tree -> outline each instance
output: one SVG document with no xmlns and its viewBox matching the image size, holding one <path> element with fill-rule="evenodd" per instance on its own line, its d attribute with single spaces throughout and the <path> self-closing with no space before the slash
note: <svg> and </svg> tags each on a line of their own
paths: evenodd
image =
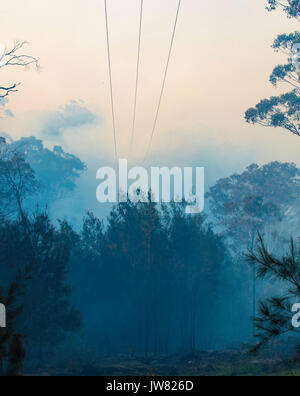
<svg viewBox="0 0 300 396">
<path fill-rule="evenodd" d="M 33 171 L 29 164 L 19 152 L 10 149 L 7 144 L 5 138 L 1 137 L 0 142 L 0 202 L 2 211 L 4 206 L 10 210 L 12 205 L 16 205 L 19 215 L 24 216 L 23 208 L 22 206 L 23 202 L 28 196 L 37 192 L 38 185 Z M 23 49 L 28 43 L 25 41 L 15 41 L 13 46 L 9 49 L 0 47 L 0 70 L 5 68 L 14 67 L 28 68 L 33 64 L 37 69 L 39 66 L 39 60 L 32 56 L 23 53 Z M 0 85 L 0 102 L 6 101 L 10 93 L 18 91 L 19 83 L 15 83 L 8 85 Z"/>
<path fill-rule="evenodd" d="M 52 347 L 63 341 L 67 333 L 76 331 L 81 325 L 81 315 L 72 305 L 70 301 L 71 290 L 67 279 L 69 268 L 71 251 L 78 238 L 67 222 L 60 222 L 58 229 L 52 225 L 47 213 L 37 213 L 31 217 L 24 214 L 24 218 L 7 221 L 0 226 L 0 262 L 3 263 L 1 270 L 1 277 L 9 283 L 9 279 L 14 279 L 26 271 L 29 275 L 26 280 L 22 297 L 23 309 L 16 319 L 15 324 L 26 340 L 29 347 L 28 354 L 32 356 L 38 356 L 41 361 L 50 355 Z"/>
<path fill-rule="evenodd" d="M 37 184 L 32 170 L 29 164 L 25 161 L 23 157 L 14 152 L 8 150 L 5 138 L 0 138 L 0 222 L 1 231 L 7 223 L 7 215 L 17 212 L 24 220 L 25 216 L 22 205 L 25 198 L 36 191 Z M 20 314 L 22 309 L 22 305 L 19 300 L 24 291 L 25 284 L 28 277 L 27 268 L 23 268 L 23 271 L 19 271 L 14 280 L 10 280 L 10 285 L 4 291 L 2 282 L 0 293 L 0 302 L 6 305 L 8 313 L 8 327 L 5 329 L 0 329 L 0 375 L 17 375 L 21 372 L 25 355 L 23 336 L 15 329 L 15 322 Z M 33 64 L 38 69 L 38 59 L 23 53 L 22 50 L 27 44 L 27 42 L 15 42 L 12 49 L 0 48 L 0 69 L 11 67 L 19 67 L 26 68 Z M 13 83 L 8 85 L 0 84 L 0 105 L 5 106 L 8 96 L 13 92 L 17 92 L 19 83 Z M 5 270 L 9 267 L 9 262 L 2 257 L 0 261 L 0 270 L 7 274 Z M 21 247 L 15 246 L 15 250 Z"/>
<path fill-rule="evenodd" d="M 300 193 L 300 185 L 299 181 L 300 171 L 294 164 L 274 162 L 260 167 L 255 164 L 250 166 L 241 174 L 235 174 L 228 178 L 221 179 L 212 187 L 207 195 L 209 202 L 211 212 L 220 231 L 225 235 L 233 251 L 240 254 L 247 249 L 253 250 L 256 237 L 258 231 L 266 235 L 271 236 L 274 241 L 276 236 L 277 244 L 283 243 L 278 231 L 281 221 L 286 218 L 290 207 L 295 206 Z M 253 313 L 254 317 L 256 313 L 256 273 L 255 266 L 253 266 Z"/>
<path fill-rule="evenodd" d="M 36 179 L 35 173 L 20 151 L 8 144 L 2 138 L 0 146 L 0 208 L 2 215 L 0 227 L 0 263 L 1 283 L 12 287 L 23 294 L 22 298 L 24 309 L 15 317 L 14 324 L 26 338 L 34 354 L 38 350 L 40 354 L 49 353 L 49 345 L 56 344 L 63 340 L 66 332 L 78 329 L 80 325 L 80 315 L 78 311 L 71 307 L 69 302 L 70 290 L 66 283 L 68 268 L 72 247 L 76 242 L 76 235 L 66 222 L 61 222 L 58 230 L 51 223 L 47 213 L 35 213 L 32 218 L 27 214 L 24 208 L 24 202 L 38 192 L 40 186 Z M 8 358 L 15 367 L 14 371 L 18 370 L 16 356 L 21 353 L 22 339 L 20 334 L 10 327 L 7 332 L 6 344 L 12 341 L 10 354 Z M 9 311 L 13 302 L 11 298 L 7 301 Z M 21 283 L 13 279 L 25 280 L 21 290 Z"/>
<path fill-rule="evenodd" d="M 285 129 L 295 135 L 300 136 L 300 119 L 299 115 L 300 111 L 300 96 L 294 91 L 289 93 L 281 95 L 281 96 L 263 100 L 253 108 L 249 109 L 246 113 L 246 121 L 249 123 L 258 124 L 269 127 L 280 127 Z"/>
<path fill-rule="evenodd" d="M 22 204 L 28 196 L 37 192 L 38 185 L 33 171 L 29 164 L 20 153 L 8 147 L 5 138 L 0 137 L 0 197 L 1 211 L 5 205 L 11 211 L 12 201 L 17 208 L 19 215 L 24 216 Z M 25 41 L 15 41 L 12 49 L 0 48 L 0 70 L 9 67 L 18 67 L 27 68 L 32 65 L 39 68 L 39 60 L 32 56 L 23 53 L 23 49 L 28 43 Z M 6 100 L 10 93 L 17 92 L 19 84 L 14 83 L 6 86 L 0 84 L 0 102 Z"/>
<path fill-rule="evenodd" d="M 60 146 L 56 146 L 51 150 L 45 147 L 42 141 L 33 137 L 28 137 L 12 142 L 9 146 L 10 150 L 18 153 L 29 163 L 35 174 L 37 180 L 40 186 L 40 199 L 47 204 L 64 197 L 75 190 L 76 185 L 76 181 L 87 168 L 85 164 L 76 156 L 65 152 Z"/>
<path fill-rule="evenodd" d="M 235 174 L 228 178 L 221 179 L 212 187 L 207 195 L 209 201 L 210 209 L 218 225 L 226 234 L 231 240 L 232 247 L 238 245 L 240 250 L 244 247 L 248 248 L 252 246 L 258 231 L 262 232 L 266 230 L 266 226 L 278 223 L 283 219 L 289 207 L 295 203 L 300 193 L 300 184 L 299 182 L 300 170 L 295 164 L 291 163 L 272 162 L 266 165 L 260 166 L 253 164 L 240 174 Z"/>
<path fill-rule="evenodd" d="M 127 202 L 119 204 L 111 213 L 105 239 L 102 258 L 108 270 L 106 275 L 113 283 L 113 290 L 119 289 L 118 298 L 123 299 L 129 299 L 134 310 L 131 314 L 139 318 L 139 326 L 133 329 L 128 330 L 128 335 L 132 332 L 138 339 L 137 348 L 142 348 L 145 354 L 155 351 L 159 346 L 159 326 L 157 326 L 159 314 L 159 304 L 158 299 L 160 289 L 159 274 L 164 279 L 164 273 L 163 264 L 168 262 L 161 259 L 167 255 L 165 237 L 163 233 L 160 215 L 157 205 L 151 202 L 148 204 Z M 163 306 L 163 300 L 159 303 Z M 109 293 L 110 298 L 114 297 Z"/>
<path fill-rule="evenodd" d="M 35 178 L 34 173 L 29 164 L 19 154 L 8 149 L 5 139 L 1 138 L 0 143 L 0 228 L 0 245 L 5 241 L 3 231 L 9 224 L 7 216 L 13 214 L 18 215 L 22 220 L 22 229 L 23 235 L 27 235 L 26 224 L 26 217 L 23 208 L 23 203 L 25 199 L 36 192 L 38 185 Z M 17 319 L 21 313 L 23 305 L 20 302 L 20 296 L 24 297 L 25 284 L 28 279 L 29 269 L 27 266 L 18 269 L 13 277 L 9 278 L 7 290 L 2 290 L 5 284 L 5 280 L 8 275 L 10 266 L 10 257 L 0 254 L 0 266 L 2 282 L 0 293 L 0 302 L 6 305 L 8 313 L 8 328 L 0 331 L 0 365 L 2 368 L 2 374 L 12 375 L 16 375 L 21 372 L 25 355 L 23 336 L 16 329 L 15 324 Z M 17 249 L 22 248 L 16 244 L 13 249 Z"/>
<path fill-rule="evenodd" d="M 260 302 L 258 315 L 255 320 L 257 331 L 256 336 L 259 342 L 253 350 L 257 350 L 274 338 L 289 332 L 300 332 L 292 324 L 292 307 L 295 301 L 299 300 L 300 294 L 300 257 L 298 248 L 293 239 L 291 241 L 289 253 L 282 257 L 278 257 L 270 252 L 266 246 L 261 235 L 259 235 L 258 243 L 255 251 L 248 254 L 247 259 L 251 265 L 256 265 L 258 277 L 262 279 L 268 279 L 279 283 L 285 290 L 279 295 Z"/>
<path fill-rule="evenodd" d="M 67 222 L 61 222 L 58 230 L 51 223 L 47 213 L 35 213 L 31 219 L 25 211 L 23 205 L 25 200 L 37 193 L 40 186 L 30 165 L 18 151 L 11 149 L 2 138 L 0 148 L 0 209 L 2 213 L 0 227 L 0 269 L 2 286 L 9 285 L 7 293 L 10 298 L 5 299 L 8 310 L 14 315 L 14 301 L 10 290 L 23 293 L 22 298 L 24 309 L 15 316 L 11 326 L 7 330 L 1 346 L 10 365 L 10 373 L 17 373 L 21 368 L 21 358 L 23 354 L 22 337 L 26 336 L 28 342 L 31 347 L 31 353 L 39 352 L 43 356 L 48 353 L 50 344 L 57 344 L 64 339 L 65 333 L 77 330 L 80 325 L 80 313 L 69 304 L 70 290 L 67 284 L 68 265 L 72 248 L 76 241 L 76 235 Z M 7 215 L 13 215 L 9 221 Z M 19 329 L 20 333 L 14 329 Z"/>
<path fill-rule="evenodd" d="M 25 217 L 23 206 L 24 201 L 29 197 L 37 193 L 39 185 L 36 179 L 35 174 L 29 163 L 25 161 L 24 157 L 19 152 L 12 150 L 7 146 L 6 141 L 2 139 L 0 142 L 0 194 L 1 212 L 5 211 L 6 214 L 16 212 L 23 218 Z"/>
<path fill-rule="evenodd" d="M 268 0 L 268 3 L 267 10 L 270 11 L 276 10 L 278 8 L 282 8 L 289 18 L 294 18 L 299 19 L 300 11 L 300 1 L 298 0 Z"/>
<path fill-rule="evenodd" d="M 272 47 L 276 52 L 280 52 L 288 56 L 288 63 L 284 65 L 280 65 L 275 67 L 270 77 L 270 82 L 276 87 L 281 83 L 287 84 L 297 91 L 299 94 L 300 86 L 300 76 L 297 71 L 296 64 L 293 59 L 298 52 L 298 47 L 300 40 L 300 32 L 295 32 L 290 34 L 282 34 L 277 37 L 273 43 Z"/>
<path fill-rule="evenodd" d="M 275 40 L 272 46 L 275 52 L 283 52 L 288 58 L 286 64 L 276 66 L 273 71 L 270 77 L 270 82 L 276 87 L 281 83 L 286 84 L 292 88 L 292 91 L 281 95 L 260 101 L 256 106 L 247 110 L 245 114 L 245 119 L 247 123 L 257 124 L 268 127 L 280 127 L 295 135 L 300 136 L 300 64 L 299 60 L 300 42 L 300 32 L 295 32 L 290 34 L 281 34 Z M 268 9 L 272 10 L 278 7 L 283 7 L 288 16 L 298 18 L 300 14 L 300 4 L 299 0 L 289 0 L 285 1 L 269 0 L 269 5 Z"/>
<path fill-rule="evenodd" d="M 256 336 L 259 342 L 253 350 L 257 350 L 274 338 L 291 331 L 296 331 L 291 322 L 291 307 L 292 300 L 299 297 L 300 287 L 299 272 L 299 250 L 292 239 L 289 253 L 282 257 L 278 257 L 267 248 L 263 237 L 260 232 L 256 249 L 252 249 L 246 257 L 249 263 L 253 266 L 258 278 L 276 281 L 285 288 L 281 296 L 276 296 L 260 302 L 258 315 L 254 315 L 254 321 L 257 331 Z M 285 83 L 292 87 L 292 91 L 279 97 L 273 97 L 269 100 L 262 100 L 255 108 L 249 109 L 246 113 L 246 121 L 250 123 L 258 123 L 265 126 L 282 127 L 295 135 L 300 136 L 300 84 L 299 53 L 300 47 L 299 42 L 300 36 L 298 31 L 289 35 L 283 34 L 278 36 L 273 45 L 274 50 L 284 52 L 288 57 L 288 64 L 277 66 L 270 77 L 270 81 L 275 87 L 280 83 Z M 295 18 L 299 20 L 300 10 L 300 0 L 268 0 L 269 5 L 267 9 L 271 11 L 279 7 L 283 8 L 289 18 Z"/>
<path fill-rule="evenodd" d="M 173 272 L 173 299 L 176 295 L 176 302 L 173 306 L 173 321 L 175 317 L 179 321 L 180 335 L 180 347 L 182 351 L 190 351 L 194 352 L 205 339 L 209 342 L 214 334 L 212 330 L 216 325 L 213 313 L 217 311 L 220 300 L 219 289 L 221 278 L 221 268 L 230 262 L 231 258 L 222 238 L 214 233 L 210 224 L 206 224 L 207 217 L 203 214 L 185 215 L 185 204 L 177 204 L 173 203 L 164 207 L 166 233 L 169 247 L 169 255 Z"/>
<path fill-rule="evenodd" d="M 72 276 L 74 280 L 80 279 L 85 286 L 74 292 L 76 297 L 83 304 L 84 314 L 95 329 L 89 329 L 89 340 L 96 338 L 100 348 L 110 354 L 115 352 L 128 351 L 146 354 L 168 353 L 175 351 L 191 352 L 202 345 L 202 340 L 217 336 L 217 330 L 213 335 L 210 327 L 217 326 L 215 316 L 212 312 L 217 305 L 220 267 L 230 258 L 221 238 L 215 234 L 209 226 L 205 224 L 206 217 L 202 215 L 186 215 L 185 204 L 158 205 L 150 200 L 149 203 L 120 203 L 111 212 L 106 225 L 89 212 L 86 216 L 80 236 L 80 242 L 74 252 L 72 260 Z M 86 308 L 85 301 L 93 301 L 98 303 Z"/>
<path fill-rule="evenodd" d="M 8 49 L 4 48 L 3 54 L 0 54 L 0 70 L 4 68 L 13 67 L 19 67 L 26 68 L 32 65 L 39 69 L 39 59 L 32 56 L 23 54 L 22 49 L 29 43 L 25 41 L 20 42 L 16 41 L 12 48 Z M 0 86 L 0 99 L 6 98 L 13 92 L 17 92 L 18 90 L 19 83 L 14 83 L 4 86 Z"/>
<path fill-rule="evenodd" d="M 15 376 L 21 374 L 25 357 L 24 337 L 18 332 L 15 326 L 15 322 L 22 311 L 23 305 L 20 300 L 24 295 L 25 283 L 28 275 L 26 271 L 23 273 L 19 273 L 14 282 L 12 282 L 7 291 L 0 289 L 0 303 L 3 303 L 7 308 L 7 328 L 0 328 L 0 376 L 6 375 L 11 376 Z M 0 262 L 0 268 L 6 263 Z"/>
</svg>

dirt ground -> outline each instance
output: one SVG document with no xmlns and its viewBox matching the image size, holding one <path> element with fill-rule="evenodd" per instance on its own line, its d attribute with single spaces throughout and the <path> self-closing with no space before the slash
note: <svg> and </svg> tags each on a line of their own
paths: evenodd
<svg viewBox="0 0 300 396">
<path fill-rule="evenodd" d="M 300 363 L 290 356 L 288 358 L 283 351 L 266 350 L 255 354 L 250 353 L 248 347 L 244 345 L 243 349 L 235 350 L 199 352 L 179 355 L 164 355 L 148 357 L 138 357 L 123 355 L 99 358 L 95 361 L 87 363 L 78 359 L 73 359 L 46 369 L 27 373 L 27 375 L 56 376 L 300 376 Z"/>
</svg>

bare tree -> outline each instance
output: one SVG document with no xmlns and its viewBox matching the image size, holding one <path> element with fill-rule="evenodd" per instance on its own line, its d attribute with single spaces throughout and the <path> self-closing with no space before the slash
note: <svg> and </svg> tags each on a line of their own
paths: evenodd
<svg viewBox="0 0 300 396">
<path fill-rule="evenodd" d="M 6 68 L 11 66 L 16 67 L 27 68 L 33 66 L 38 69 L 39 67 L 39 59 L 29 55 L 23 54 L 23 48 L 29 43 L 26 41 L 15 41 L 11 49 L 5 49 L 2 55 L 0 53 L 0 69 Z M 6 98 L 10 93 L 18 91 L 18 87 L 21 83 L 13 83 L 6 86 L 0 85 L 0 100 Z"/>
<path fill-rule="evenodd" d="M 29 196 L 33 195 L 38 191 L 39 185 L 36 179 L 35 174 L 30 165 L 18 151 L 10 149 L 4 138 L 0 138 L 0 198 L 1 212 L 5 211 L 5 214 L 14 213 L 17 211 L 20 216 L 24 219 L 23 202 Z"/>
</svg>

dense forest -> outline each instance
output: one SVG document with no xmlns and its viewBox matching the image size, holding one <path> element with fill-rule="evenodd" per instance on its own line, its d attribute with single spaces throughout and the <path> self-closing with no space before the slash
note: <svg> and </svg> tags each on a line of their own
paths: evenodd
<svg viewBox="0 0 300 396">
<path fill-rule="evenodd" d="M 175 353 L 190 353 L 198 350 L 217 349 L 244 342 L 253 342 L 251 318 L 256 297 L 269 297 L 273 287 L 258 283 L 253 295 L 253 274 L 244 255 L 248 248 L 254 247 L 258 231 L 273 244 L 273 251 L 279 252 L 288 241 L 285 229 L 297 231 L 294 214 L 298 212 L 299 180 L 300 170 L 294 164 L 272 163 L 264 166 L 252 165 L 245 172 L 218 181 L 207 196 L 210 202 L 210 214 L 189 215 L 185 213 L 185 204 L 119 203 L 105 221 L 88 212 L 78 230 L 65 220 L 53 221 L 46 210 L 39 209 L 40 181 L 22 152 L 17 151 L 3 139 L 1 145 L 1 236 L 0 240 L 1 274 L 1 301 L 7 306 L 8 324 L 1 347 L 2 365 L 4 372 L 22 372 L 22 368 L 46 366 L 61 355 L 71 353 L 76 345 L 76 353 L 86 355 L 93 349 L 96 354 L 110 356 L 120 353 L 147 356 Z"/>
<path fill-rule="evenodd" d="M 284 341 L 289 334 L 298 332 L 291 324 L 293 303 L 300 299 L 300 253 L 299 238 L 300 216 L 300 170 L 295 163 L 272 162 L 263 165 L 251 164 L 243 171 L 218 180 L 206 194 L 207 208 L 204 214 L 186 215 L 186 204 L 173 202 L 169 204 L 131 202 L 115 204 L 107 218 L 98 217 L 95 213 L 87 212 L 80 225 L 65 219 L 56 219 L 51 206 L 63 197 L 73 195 L 78 180 L 88 167 L 76 156 L 65 152 L 62 147 L 46 148 L 41 140 L 34 137 L 14 140 L 4 133 L 0 140 L 0 302 L 7 308 L 7 328 L 0 328 L 0 375 L 18 375 L 49 370 L 66 362 L 84 362 L 88 375 L 102 358 L 115 356 L 142 357 L 146 363 L 152 356 L 168 356 L 175 354 L 191 358 L 199 351 L 221 351 L 246 345 L 255 352 L 269 344 L 274 339 Z M 295 54 L 294 45 L 299 42 L 299 31 L 276 37 L 273 45 L 274 51 L 283 51 L 288 57 L 287 64 L 275 67 L 270 78 L 272 85 L 286 84 L 291 90 L 280 96 L 263 100 L 244 114 L 247 122 L 277 128 L 300 137 L 300 74 L 291 59 Z M 21 54 L 27 43 L 15 43 L 2 66 L 38 66 L 38 59 Z M 268 11 L 281 7 L 289 18 L 298 19 L 300 14 L 300 1 L 279 2 L 268 0 Z M 18 89 L 16 84 L 0 87 L 1 104 L 5 110 L 6 97 Z M 293 352 L 297 345 L 297 336 L 293 343 Z"/>
</svg>

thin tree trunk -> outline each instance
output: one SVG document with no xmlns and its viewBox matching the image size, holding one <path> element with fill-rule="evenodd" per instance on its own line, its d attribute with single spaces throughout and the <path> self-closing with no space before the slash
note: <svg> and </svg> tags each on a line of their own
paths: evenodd
<svg viewBox="0 0 300 396">
<path fill-rule="evenodd" d="M 253 337 L 255 338 L 256 331 L 255 320 L 254 320 L 256 316 L 256 265 L 254 265 L 253 268 Z"/>
</svg>

